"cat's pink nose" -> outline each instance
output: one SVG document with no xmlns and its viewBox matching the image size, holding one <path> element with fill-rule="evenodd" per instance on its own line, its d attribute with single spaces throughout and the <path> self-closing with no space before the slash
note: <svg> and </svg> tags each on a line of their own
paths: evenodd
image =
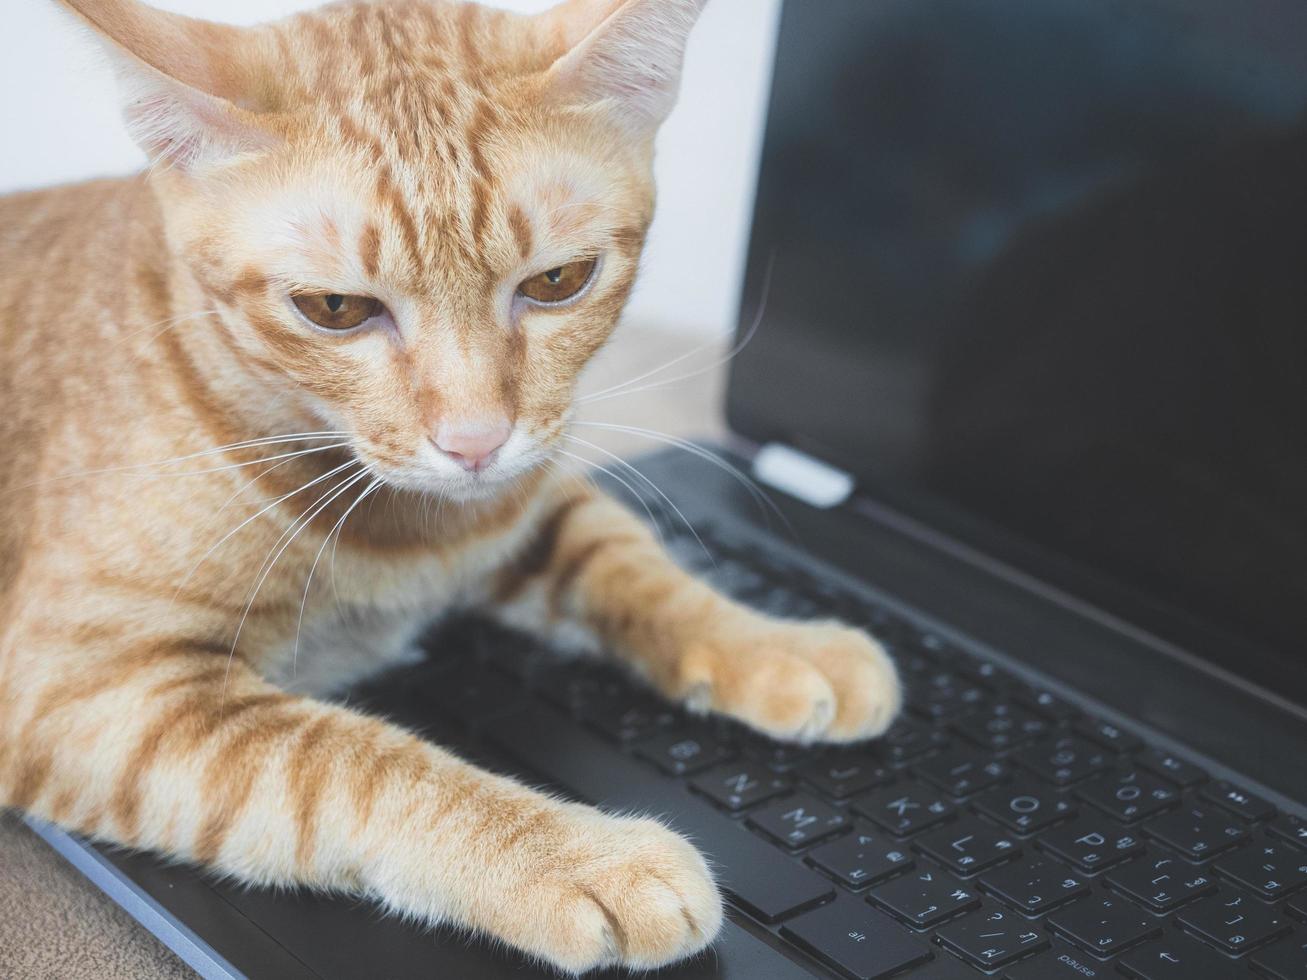
<svg viewBox="0 0 1307 980">
<path fill-rule="evenodd" d="M 462 420 L 441 422 L 432 441 L 439 450 L 470 472 L 480 472 L 489 466 L 495 454 L 510 437 L 512 426 L 508 419 L 502 418 L 491 420 Z"/>
</svg>

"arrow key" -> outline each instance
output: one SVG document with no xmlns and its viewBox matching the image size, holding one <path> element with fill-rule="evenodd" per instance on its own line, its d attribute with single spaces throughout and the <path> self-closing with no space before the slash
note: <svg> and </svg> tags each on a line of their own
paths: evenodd
<svg viewBox="0 0 1307 980">
<path fill-rule="evenodd" d="M 1143 946 L 1127 954 L 1118 965 L 1128 976 L 1137 980 L 1229 980 L 1233 966 L 1231 962 L 1204 946 L 1183 935 L 1172 932 L 1157 941 Z"/>
<path fill-rule="evenodd" d="M 1284 942 L 1276 944 L 1253 955 L 1252 964 L 1274 980 L 1298 980 L 1307 975 L 1307 939 L 1301 934 Z"/>
</svg>

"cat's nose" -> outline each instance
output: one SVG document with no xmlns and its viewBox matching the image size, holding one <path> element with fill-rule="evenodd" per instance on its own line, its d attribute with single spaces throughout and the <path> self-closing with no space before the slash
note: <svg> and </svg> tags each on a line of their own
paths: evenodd
<svg viewBox="0 0 1307 980">
<path fill-rule="evenodd" d="M 511 434 L 512 426 L 508 419 L 503 417 L 496 419 L 464 420 L 441 421 L 432 440 L 439 450 L 470 472 L 480 472 L 488 467 L 497 451 L 503 446 Z"/>
</svg>

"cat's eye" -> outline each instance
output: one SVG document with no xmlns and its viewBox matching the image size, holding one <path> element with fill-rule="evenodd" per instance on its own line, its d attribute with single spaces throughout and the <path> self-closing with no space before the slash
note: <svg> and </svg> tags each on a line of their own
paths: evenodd
<svg viewBox="0 0 1307 980">
<path fill-rule="evenodd" d="M 370 297 L 329 293 L 306 293 L 293 295 L 291 299 L 302 314 L 317 326 L 332 330 L 348 330 L 359 326 L 383 312 L 384 308 L 378 300 Z"/>
<path fill-rule="evenodd" d="M 517 289 L 522 296 L 538 303 L 551 304 L 563 302 L 574 297 L 582 291 L 591 279 L 597 264 L 597 259 L 589 258 L 574 261 L 545 271 L 522 282 Z"/>
</svg>

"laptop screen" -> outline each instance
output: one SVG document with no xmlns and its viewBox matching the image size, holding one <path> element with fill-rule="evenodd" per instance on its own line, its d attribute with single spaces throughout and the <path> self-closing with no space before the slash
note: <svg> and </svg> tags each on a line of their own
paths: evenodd
<svg viewBox="0 0 1307 980">
<path fill-rule="evenodd" d="M 1097 602 L 1271 683 L 1304 675 L 1298 652 L 1307 633 L 1307 4 L 1277 0 L 791 0 L 784 6 L 741 316 L 741 332 L 759 326 L 733 365 L 728 409 L 733 428 L 756 441 L 783 441 L 855 473 L 865 490 Z"/>
</svg>

